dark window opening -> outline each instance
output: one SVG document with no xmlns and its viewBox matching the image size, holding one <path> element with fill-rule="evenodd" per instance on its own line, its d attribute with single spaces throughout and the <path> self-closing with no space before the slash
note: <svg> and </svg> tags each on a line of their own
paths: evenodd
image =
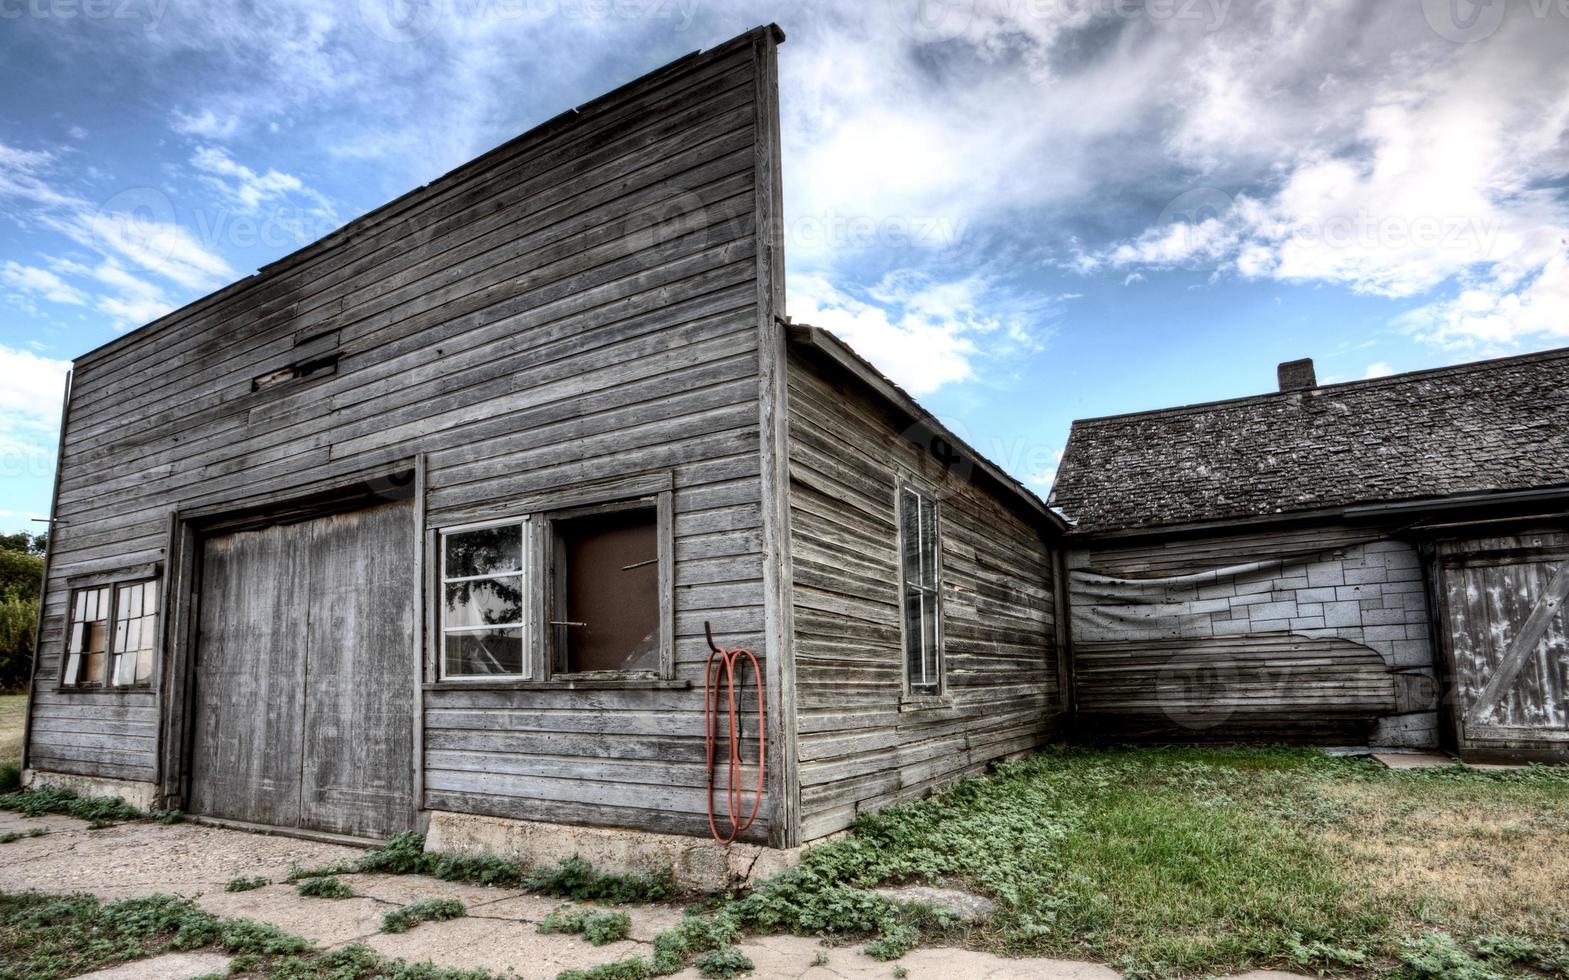
<svg viewBox="0 0 1569 980">
<path fill-rule="evenodd" d="M 556 655 L 555 670 L 562 673 L 613 672 L 654 672 L 660 669 L 661 616 L 659 599 L 660 573 L 657 514 L 655 508 L 636 508 L 555 521 L 555 587 L 550 622 Z"/>
</svg>

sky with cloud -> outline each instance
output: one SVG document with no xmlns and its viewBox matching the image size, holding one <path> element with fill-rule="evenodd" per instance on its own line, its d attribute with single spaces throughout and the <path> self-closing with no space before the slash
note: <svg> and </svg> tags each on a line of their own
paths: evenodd
<svg viewBox="0 0 1569 980">
<path fill-rule="evenodd" d="M 687 0 L 362 0 L 252 4 L 181 0 L 0 0 L 5 112 L 0 124 L 0 530 L 47 513 L 62 382 L 72 357 L 244 275 L 536 124 L 671 59 L 769 21 L 779 22 L 790 314 L 839 333 L 992 458 L 1045 493 L 1073 418 L 1270 391 L 1277 361 L 1313 356 L 1321 381 L 1351 380 L 1569 343 L 1569 0 L 868 0 L 856 3 Z"/>
</svg>

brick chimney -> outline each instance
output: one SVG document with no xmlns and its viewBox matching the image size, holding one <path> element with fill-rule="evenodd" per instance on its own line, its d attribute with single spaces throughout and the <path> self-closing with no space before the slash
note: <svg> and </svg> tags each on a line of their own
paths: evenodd
<svg viewBox="0 0 1569 980">
<path fill-rule="evenodd" d="M 1281 392 L 1310 389 L 1316 387 L 1316 376 L 1313 361 L 1310 357 L 1281 363 L 1277 367 L 1278 386 Z"/>
</svg>

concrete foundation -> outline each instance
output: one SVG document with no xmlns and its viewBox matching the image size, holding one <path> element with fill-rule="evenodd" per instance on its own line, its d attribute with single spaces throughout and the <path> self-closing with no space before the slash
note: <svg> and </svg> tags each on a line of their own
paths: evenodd
<svg viewBox="0 0 1569 980">
<path fill-rule="evenodd" d="M 69 790 L 81 797 L 119 797 L 132 806 L 142 810 L 152 810 L 158 797 L 155 783 L 83 776 L 28 769 L 22 773 L 22 785 L 27 788 L 50 787 Z"/>
<path fill-rule="evenodd" d="M 805 847 L 783 850 L 744 844 L 722 845 L 709 839 L 623 829 L 577 826 L 438 811 L 431 811 L 426 841 L 426 851 L 472 855 L 490 853 L 515 857 L 532 864 L 551 864 L 576 855 L 605 871 L 623 874 L 673 869 L 678 886 L 688 890 L 717 891 L 754 882 L 796 864 Z"/>
</svg>

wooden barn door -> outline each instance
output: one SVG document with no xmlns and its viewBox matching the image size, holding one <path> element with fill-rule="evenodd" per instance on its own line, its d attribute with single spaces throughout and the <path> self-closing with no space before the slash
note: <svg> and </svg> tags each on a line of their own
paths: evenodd
<svg viewBox="0 0 1569 980">
<path fill-rule="evenodd" d="M 1569 617 L 1564 612 L 1569 593 L 1569 534 L 1543 533 L 1447 543 L 1440 548 L 1440 589 L 1452 671 L 1458 744 L 1461 749 L 1529 750 L 1536 748 L 1553 755 L 1569 746 Z"/>
<path fill-rule="evenodd" d="M 412 829 L 414 562 L 414 531 L 411 505 L 394 503 L 298 523 L 213 536 L 205 540 L 192 711 L 189 808 L 196 814 L 261 824 L 378 838 Z"/>
</svg>

